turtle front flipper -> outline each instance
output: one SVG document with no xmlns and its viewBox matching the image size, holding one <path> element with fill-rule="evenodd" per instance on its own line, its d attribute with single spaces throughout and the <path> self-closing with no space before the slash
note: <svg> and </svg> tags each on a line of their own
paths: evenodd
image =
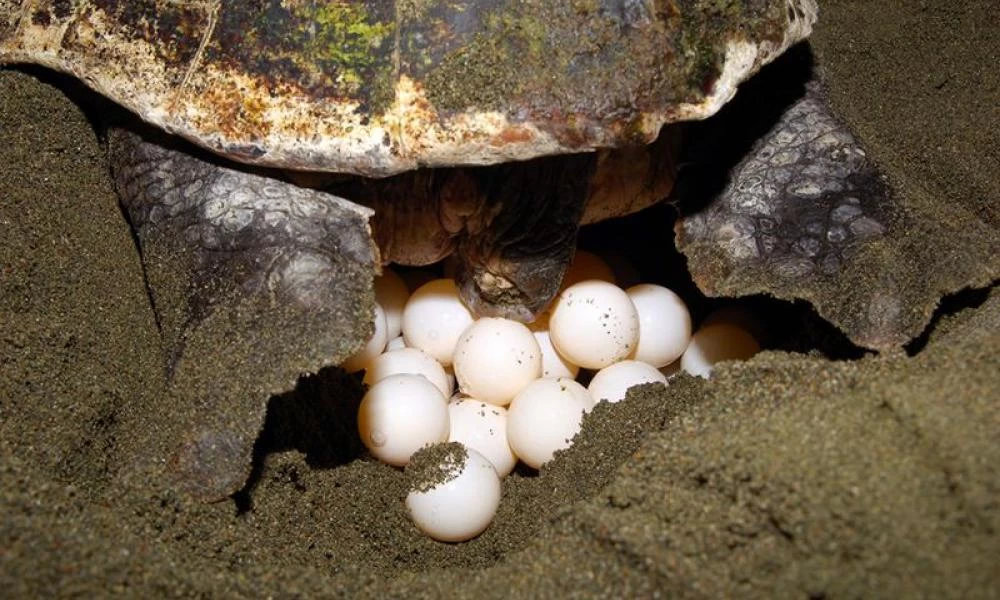
<svg viewBox="0 0 1000 600">
<path fill-rule="evenodd" d="M 372 282 L 378 257 L 369 226 L 370 210 L 324 192 L 303 188 L 219 162 L 151 132 L 137 133 L 115 129 L 109 131 L 109 152 L 114 181 L 140 246 L 149 291 L 161 332 L 171 398 L 146 416 L 157 439 L 144 441 L 125 458 L 135 465 L 164 465 L 170 484 L 203 499 L 219 499 L 241 488 L 249 472 L 253 445 L 262 425 L 269 396 L 290 390 L 301 373 L 314 372 L 323 366 L 339 364 L 371 335 L 374 296 Z"/>
<path fill-rule="evenodd" d="M 545 309 L 556 294 L 575 251 L 577 234 L 588 197 L 588 188 L 595 161 L 593 154 L 552 157 L 471 170 L 483 197 L 476 212 L 468 217 L 457 248 L 458 266 L 455 277 L 464 300 L 477 315 L 503 317 L 528 322 Z"/>
</svg>

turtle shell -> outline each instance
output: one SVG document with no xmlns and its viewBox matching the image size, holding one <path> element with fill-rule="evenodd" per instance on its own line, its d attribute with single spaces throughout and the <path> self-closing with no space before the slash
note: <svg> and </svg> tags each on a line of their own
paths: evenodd
<svg viewBox="0 0 1000 600">
<path fill-rule="evenodd" d="M 650 142 L 664 123 L 708 117 L 734 95 L 737 84 L 809 33 L 818 13 L 815 0 L 578 0 L 555 2 L 503 0 L 0 0 L 0 63 L 36 63 L 71 74 L 148 122 L 237 161 L 277 167 L 383 176 L 424 166 L 487 164 Z"/>
</svg>

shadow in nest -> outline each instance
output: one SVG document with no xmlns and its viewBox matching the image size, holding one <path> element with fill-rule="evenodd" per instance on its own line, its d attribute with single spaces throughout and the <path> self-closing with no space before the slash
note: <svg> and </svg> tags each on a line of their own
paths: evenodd
<svg viewBox="0 0 1000 600">
<path fill-rule="evenodd" d="M 263 473 L 265 459 L 269 454 L 292 450 L 302 453 L 311 468 L 328 469 L 347 464 L 365 455 L 366 451 L 357 430 L 356 415 L 365 390 L 359 374 L 349 374 L 337 367 L 329 367 L 314 374 L 301 377 L 294 390 L 272 397 L 269 401 L 264 425 L 254 447 L 251 473 L 242 489 L 233 495 L 238 512 L 245 512 L 251 508 L 252 494 Z"/>
</svg>

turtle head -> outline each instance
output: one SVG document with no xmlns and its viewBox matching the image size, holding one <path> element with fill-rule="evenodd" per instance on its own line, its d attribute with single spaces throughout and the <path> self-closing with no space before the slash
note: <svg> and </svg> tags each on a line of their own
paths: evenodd
<svg viewBox="0 0 1000 600">
<path fill-rule="evenodd" d="M 473 262 L 462 256 L 455 276 L 457 285 L 464 301 L 478 317 L 500 317 L 530 323 L 547 308 L 558 291 L 568 262 L 551 256 L 515 260 L 495 258 L 480 262 Z"/>
</svg>

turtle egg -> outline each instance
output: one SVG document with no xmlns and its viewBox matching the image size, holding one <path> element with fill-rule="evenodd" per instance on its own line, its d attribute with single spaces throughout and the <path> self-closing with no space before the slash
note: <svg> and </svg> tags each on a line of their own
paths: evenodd
<svg viewBox="0 0 1000 600">
<path fill-rule="evenodd" d="M 595 402 L 604 400 L 614 403 L 623 400 L 626 396 L 627 390 L 632 386 L 649 383 L 660 383 L 666 385 L 668 379 L 656 368 L 644 362 L 633 360 L 626 360 L 604 368 L 597 372 L 587 388 Z"/>
<path fill-rule="evenodd" d="M 580 431 L 583 415 L 594 407 L 594 402 L 586 388 L 572 379 L 564 378 L 542 378 L 531 383 L 514 398 L 508 410 L 507 431 L 508 441 L 513 452 L 527 465 L 537 469 L 550 460 L 556 451 L 570 446 L 574 437 Z"/>
<path fill-rule="evenodd" d="M 449 441 L 458 442 L 479 452 L 491 462 L 500 477 L 504 477 L 512 471 L 517 460 L 509 445 L 507 438 L 507 409 L 474 399 L 453 399 L 449 404 L 449 412 L 450 428 Z"/>
<path fill-rule="evenodd" d="M 690 374 L 706 378 L 710 376 L 714 364 L 726 360 L 744 360 L 750 358 L 760 350 L 760 346 L 754 337 L 744 329 L 732 323 L 719 322 L 699 329 L 693 336 L 690 343 L 681 358 L 680 365 L 682 369 Z"/>
<path fill-rule="evenodd" d="M 567 360 L 557 352 L 551 341 L 549 332 L 547 330 L 541 331 L 535 330 L 533 333 L 541 351 L 542 357 L 542 377 L 561 377 L 576 378 L 579 372 L 579 366 L 573 364 Z"/>
<path fill-rule="evenodd" d="M 407 470 L 411 483 L 405 502 L 408 512 L 418 528 L 433 539 L 446 542 L 461 542 L 474 538 L 487 528 L 495 516 L 501 497 L 501 485 L 499 476 L 488 459 L 475 450 L 456 443 L 427 448 L 417 454 Z"/>
<path fill-rule="evenodd" d="M 652 284 L 639 284 L 626 290 L 636 309 L 639 319 L 639 340 L 632 358 L 649 364 L 657 368 L 666 366 L 681 356 L 689 343 L 692 331 L 691 317 L 686 305 L 677 294 L 665 287 Z"/>
<path fill-rule="evenodd" d="M 349 373 L 353 373 L 364 369 L 377 357 L 382 353 L 386 345 L 387 339 L 387 332 L 386 317 L 382 307 L 377 303 L 375 304 L 374 329 L 374 333 L 364 346 L 356 353 L 342 363 L 342 368 Z"/>
<path fill-rule="evenodd" d="M 588 280 L 576 284 L 563 291 L 559 296 L 552 311 L 549 323 L 549 334 L 555 349 L 570 362 L 589 369 L 600 369 L 623 359 L 633 351 L 639 339 L 639 319 L 636 309 L 627 293 L 613 284 L 597 280 Z"/>
<path fill-rule="evenodd" d="M 582 250 L 577 250 L 563 277 L 562 288 L 565 289 L 582 281 L 595 279 L 614 284 L 616 282 L 614 273 L 610 266 L 600 257 L 592 253 Z"/>
<path fill-rule="evenodd" d="M 388 268 L 383 268 L 382 274 L 374 279 L 374 291 L 376 300 L 384 309 L 386 318 L 388 339 L 392 340 L 401 335 L 402 313 L 409 296 L 409 290 L 401 277 L 394 271 Z"/>
<path fill-rule="evenodd" d="M 423 376 L 412 374 L 394 374 L 376 382 L 365 395 L 360 405 L 358 415 L 358 429 L 363 443 L 377 459 L 395 466 L 404 466 L 414 452 L 426 445 L 445 441 L 449 433 L 449 421 L 447 401 L 436 386 Z"/>
<path fill-rule="evenodd" d="M 369 365 L 364 378 L 364 383 L 370 386 L 391 375 L 403 373 L 422 375 L 439 389 L 444 398 L 449 398 L 452 393 L 452 387 L 444 368 L 435 359 L 425 352 L 416 348 L 408 348 L 404 348 L 387 351 L 372 361 Z"/>
<path fill-rule="evenodd" d="M 445 366 L 450 366 L 456 343 L 462 333 L 474 320 L 473 315 L 461 300 L 455 281 L 448 279 L 437 279 L 424 284 L 413 293 L 407 302 L 403 312 L 402 325 L 404 340 L 407 346 L 419 348 L 429 354 Z"/>
<path fill-rule="evenodd" d="M 542 374 L 542 353 L 531 331 L 523 323 L 501 318 L 482 318 L 471 325 L 462 333 L 455 347 L 453 362 L 457 383 L 463 393 L 489 403 L 504 406 L 522 389 Z"/>
</svg>

